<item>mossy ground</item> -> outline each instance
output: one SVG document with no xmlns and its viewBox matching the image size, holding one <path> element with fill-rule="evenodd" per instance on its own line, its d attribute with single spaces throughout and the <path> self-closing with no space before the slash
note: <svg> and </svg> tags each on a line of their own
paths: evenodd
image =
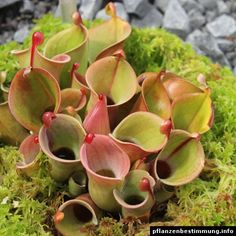
<svg viewBox="0 0 236 236">
<path fill-rule="evenodd" d="M 206 155 L 206 164 L 201 176 L 189 184 L 179 187 L 176 192 L 176 196 L 168 202 L 165 215 L 156 219 L 151 225 L 236 225 L 236 108 L 236 79 L 230 70 L 213 63 L 207 58 L 196 54 L 190 46 L 185 44 L 177 37 L 160 29 L 133 29 L 132 35 L 127 41 L 125 47 L 127 59 L 134 68 L 137 74 L 146 71 L 157 71 L 162 67 L 194 82 L 199 73 L 204 74 L 212 91 L 212 96 L 215 108 L 215 121 L 212 129 L 202 136 L 202 141 Z M 0 235 L 20 235 L 50 235 L 54 232 L 52 217 L 56 209 L 67 195 L 67 187 L 63 185 L 58 185 L 50 178 L 47 160 L 43 154 L 39 158 L 41 170 L 31 178 L 20 176 L 16 173 L 15 166 L 20 157 L 16 147 L 1 146 L 0 152 Z M 143 225 L 137 221 L 129 220 L 117 222 L 116 220 L 106 217 L 100 223 L 99 227 L 89 226 L 85 228 L 89 235 L 111 235 L 116 236 L 125 235 L 148 235 L 150 225 Z M 27 46 L 30 40 L 30 35 L 22 46 L 12 43 L 0 46 L 0 71 L 8 71 L 7 79 L 9 82 L 18 68 L 16 61 L 10 54 L 10 50 Z M 48 15 L 38 22 L 33 31 L 38 30 L 44 32 L 46 40 L 50 35 L 68 26 L 61 24 L 60 20 Z M 87 25 L 92 23 L 87 21 Z"/>
</svg>

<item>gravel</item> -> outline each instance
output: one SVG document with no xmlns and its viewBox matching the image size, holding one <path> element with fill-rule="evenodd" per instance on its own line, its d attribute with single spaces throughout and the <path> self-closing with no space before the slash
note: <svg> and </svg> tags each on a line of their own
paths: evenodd
<svg viewBox="0 0 236 236">
<path fill-rule="evenodd" d="M 216 62 L 229 67 L 236 73 L 236 0 L 114 0 L 117 10 L 117 15 L 123 19 L 129 21 L 133 26 L 140 27 L 161 27 L 171 32 L 176 34 L 188 43 L 192 45 L 198 53 L 206 55 Z M 57 6 L 59 0 L 0 0 L 0 44 L 15 40 L 20 43 L 22 42 L 29 31 L 33 27 L 32 18 L 39 18 L 44 14 L 51 11 L 57 16 L 60 16 L 60 10 Z M 104 6 L 110 1 L 106 0 L 75 0 L 78 8 L 85 19 L 92 19 L 99 18 L 106 19 L 110 18 L 105 13 Z"/>
</svg>

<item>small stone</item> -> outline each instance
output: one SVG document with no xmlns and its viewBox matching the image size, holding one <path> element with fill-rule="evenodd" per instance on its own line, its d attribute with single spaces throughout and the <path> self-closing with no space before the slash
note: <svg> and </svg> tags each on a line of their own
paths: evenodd
<svg viewBox="0 0 236 236">
<path fill-rule="evenodd" d="M 16 3 L 18 3 L 22 1 L 20 0 L 1 0 L 0 3 L 0 9 L 6 7 L 7 7 Z"/>
<path fill-rule="evenodd" d="M 217 39 L 217 42 L 221 50 L 225 52 L 229 52 L 233 50 L 234 48 L 234 42 L 230 40 L 226 39 Z"/>
<path fill-rule="evenodd" d="M 231 16 L 225 15 L 221 15 L 223 16 L 218 17 L 212 22 L 207 24 L 207 26 L 206 26 L 209 32 L 215 37 L 223 37 L 232 36 L 236 34 L 236 22 Z"/>
<path fill-rule="evenodd" d="M 28 36 L 29 32 L 29 29 L 27 25 L 23 27 L 16 31 L 13 37 L 14 41 L 18 42 L 19 43 L 23 43 L 24 39 Z"/>
<path fill-rule="evenodd" d="M 232 51 L 234 52 L 230 52 L 226 53 L 226 55 L 227 59 L 231 61 L 235 59 L 236 57 L 236 52 Z"/>
<path fill-rule="evenodd" d="M 223 56 L 223 54 L 218 45 L 215 38 L 210 34 L 209 33 L 201 32 L 201 31 L 197 29 L 187 36 L 186 41 L 187 42 L 191 44 L 196 48 L 200 49 L 204 54 L 213 58 L 219 58 Z"/>
<path fill-rule="evenodd" d="M 208 23 L 213 21 L 217 16 L 217 12 L 215 11 L 207 11 L 205 14 L 206 20 Z"/>
<path fill-rule="evenodd" d="M 32 1 L 26 0 L 24 0 L 23 5 L 23 7 L 20 11 L 21 13 L 26 14 L 32 14 L 34 11 L 34 3 L 33 5 Z"/>
<path fill-rule="evenodd" d="M 163 27 L 172 32 L 175 33 L 181 37 L 184 38 L 190 30 L 189 19 L 189 18 L 185 11 L 178 1 L 179 0 L 171 0 L 168 5 L 167 9 L 164 16 L 163 23 Z"/>
<path fill-rule="evenodd" d="M 117 16 L 118 16 L 122 19 L 128 21 L 129 19 L 129 17 L 127 13 L 123 4 L 118 2 L 115 2 L 114 4 L 116 7 Z"/>
<path fill-rule="evenodd" d="M 122 19 L 127 21 L 129 20 L 129 16 L 128 16 L 127 12 L 126 12 L 123 4 L 118 2 L 115 2 L 114 4 L 116 8 L 116 12 L 117 16 L 118 16 Z M 105 20 L 112 18 L 106 14 L 105 9 L 101 9 L 103 10 L 98 11 L 96 15 L 96 18 L 99 18 Z"/>
<path fill-rule="evenodd" d="M 103 1 L 101 0 L 81 0 L 80 12 L 83 19 L 90 19 L 90 20 L 94 18 L 97 11 L 101 8 Z"/>
<path fill-rule="evenodd" d="M 98 11 L 95 17 L 96 19 L 100 19 L 107 20 L 111 18 L 108 14 L 107 16 L 105 9 L 102 9 Z"/>
<path fill-rule="evenodd" d="M 155 0 L 154 4 L 157 8 L 163 12 L 165 12 L 169 3 L 170 0 Z"/>
<path fill-rule="evenodd" d="M 236 65 L 233 70 L 234 75 L 236 76 Z"/>
<path fill-rule="evenodd" d="M 153 7 L 148 1 L 149 0 L 123 0 L 124 5 L 127 12 L 130 13 L 131 13 L 141 18 L 142 18 L 148 14 L 149 12 Z"/>
<path fill-rule="evenodd" d="M 226 13 L 230 13 L 230 10 L 224 1 L 220 0 L 217 0 L 217 6 L 218 12 L 220 15 Z"/>
<path fill-rule="evenodd" d="M 160 27 L 162 23 L 162 19 L 163 17 L 161 13 L 157 10 L 154 8 L 152 8 L 147 15 L 143 18 L 142 19 L 138 18 L 133 18 L 131 22 L 132 25 L 138 27 L 151 27 L 149 28 L 156 27 Z"/>
<path fill-rule="evenodd" d="M 191 28 L 194 29 L 201 27 L 206 21 L 206 20 L 202 13 L 196 9 L 192 9 L 188 14 Z"/>
<path fill-rule="evenodd" d="M 207 9 L 209 10 L 213 10 L 216 9 L 217 6 L 216 3 L 218 0 L 217 1 L 215 0 L 198 0 L 199 4 L 203 6 Z"/>
<path fill-rule="evenodd" d="M 186 12 L 188 12 L 194 9 L 200 11 L 202 14 L 204 11 L 204 7 L 200 4 L 198 3 L 194 0 L 179 0 L 180 4 L 182 5 Z"/>
</svg>

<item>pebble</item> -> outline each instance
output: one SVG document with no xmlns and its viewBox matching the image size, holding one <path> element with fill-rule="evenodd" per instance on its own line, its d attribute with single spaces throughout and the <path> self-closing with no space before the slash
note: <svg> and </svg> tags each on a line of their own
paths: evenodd
<svg viewBox="0 0 236 236">
<path fill-rule="evenodd" d="M 189 42 L 198 53 L 209 56 L 214 61 L 235 69 L 236 65 L 236 0 L 112 0 L 117 8 L 117 15 L 123 19 L 129 21 L 133 26 L 144 27 L 162 27 L 176 34 Z M 32 27 L 32 19 L 41 17 L 42 15 L 50 10 L 57 16 L 61 16 L 58 10 L 58 0 L 0 0 L 0 23 L 1 27 L 0 38 L 0 44 L 10 41 L 14 38 L 21 43 L 27 33 Z M 110 1 L 106 0 L 74 0 L 83 18 L 88 19 L 100 18 L 105 19 L 111 18 L 105 14 L 104 6 Z"/>
<path fill-rule="evenodd" d="M 90 19 L 90 20 L 94 18 L 96 14 L 97 11 L 101 8 L 103 1 L 101 0 L 81 0 L 81 4 L 79 9 L 81 14 L 82 18 L 86 19 Z"/>
<path fill-rule="evenodd" d="M 200 11 L 196 9 L 193 9 L 189 11 L 188 15 L 190 20 L 189 19 L 190 25 L 193 30 L 201 27 L 206 21 L 206 19 Z"/>
<path fill-rule="evenodd" d="M 222 57 L 223 53 L 220 49 L 215 38 L 210 34 L 205 32 L 201 32 L 201 31 L 197 29 L 187 36 L 186 41 L 187 42 L 193 45 L 198 48 L 205 53 L 205 55 L 209 56 L 215 59 L 215 58 L 219 58 Z"/>
<path fill-rule="evenodd" d="M 217 0 L 217 6 L 218 12 L 221 16 L 221 14 L 230 13 L 230 10 L 227 5 L 223 0 Z"/>
<path fill-rule="evenodd" d="M 170 0 L 155 0 L 154 4 L 156 7 L 157 8 L 163 12 L 165 12 L 169 3 Z"/>
<path fill-rule="evenodd" d="M 203 6 L 207 9 L 210 10 L 212 10 L 216 9 L 217 6 L 216 2 L 219 0 L 198 0 L 199 4 Z"/>
<path fill-rule="evenodd" d="M 234 19 L 230 16 L 224 14 L 224 15 L 218 17 L 212 22 L 208 23 L 206 27 L 207 27 L 208 31 L 215 37 L 225 37 L 232 36 L 236 34 L 236 23 L 235 19 Z"/>
<path fill-rule="evenodd" d="M 28 25 L 25 25 L 25 26 L 15 32 L 13 39 L 15 41 L 19 43 L 23 43 L 24 39 L 28 36 L 29 32 L 29 30 Z"/>
<path fill-rule="evenodd" d="M 190 31 L 189 18 L 185 11 L 178 1 L 179 0 L 171 0 L 169 3 L 164 16 L 163 23 L 163 27 L 172 32 L 175 33 L 181 37 L 184 38 L 188 33 Z"/>
<path fill-rule="evenodd" d="M 127 12 L 135 15 L 141 18 L 142 18 L 148 14 L 149 14 L 149 11 L 154 7 L 147 1 L 149 0 L 123 0 L 124 5 Z"/>
<path fill-rule="evenodd" d="M 149 27 L 151 28 L 156 27 L 160 27 L 162 23 L 163 16 L 162 15 L 159 11 L 154 8 L 153 7 L 145 17 L 141 19 L 137 18 L 133 18 L 131 21 L 131 23 L 133 26 L 140 27 Z"/>
<path fill-rule="evenodd" d="M 11 5 L 13 5 L 17 3 L 21 2 L 21 0 L 1 0 L 0 3 L 0 9 L 3 8 L 7 7 Z"/>
</svg>

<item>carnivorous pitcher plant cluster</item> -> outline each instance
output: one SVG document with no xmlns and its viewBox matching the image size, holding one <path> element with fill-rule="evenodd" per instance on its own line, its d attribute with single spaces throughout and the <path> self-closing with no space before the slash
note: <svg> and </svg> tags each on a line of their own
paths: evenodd
<svg viewBox="0 0 236 236">
<path fill-rule="evenodd" d="M 42 152 L 49 157 L 51 175 L 56 181 L 67 183 L 71 198 L 59 207 L 54 217 L 55 226 L 62 235 L 84 235 L 79 229 L 86 223 L 98 223 L 104 212 L 119 213 L 123 217 L 136 217 L 143 221 L 148 221 L 151 213 L 162 203 L 173 195 L 176 186 L 187 184 L 198 176 L 204 167 L 204 151 L 200 141 L 200 135 L 209 130 L 213 124 L 214 114 L 210 89 L 200 75 L 198 79 L 199 87 L 168 71 L 146 72 L 138 76 L 126 60 L 123 48 L 124 41 L 131 34 L 131 25 L 116 16 L 115 6 L 110 2 L 105 9 L 112 18 L 88 30 L 83 24 L 79 13 L 74 13 L 72 26 L 56 34 L 48 40 L 41 51 L 36 48 L 44 42 L 43 32 L 34 32 L 31 47 L 24 50 L 16 50 L 12 52 L 18 59 L 21 68 L 12 80 L 9 90 L 3 88 L 3 97 L 0 106 L 0 139 L 10 144 L 21 144 L 19 149 L 25 159 L 16 166 L 17 171 L 29 175 L 38 170 L 38 156 Z"/>
</svg>

